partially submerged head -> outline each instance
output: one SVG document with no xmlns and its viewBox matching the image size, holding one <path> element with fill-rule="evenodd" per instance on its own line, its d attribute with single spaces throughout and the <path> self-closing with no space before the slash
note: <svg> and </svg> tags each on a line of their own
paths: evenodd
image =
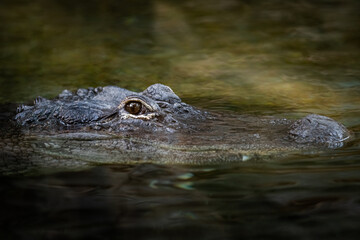
<svg viewBox="0 0 360 240">
<path fill-rule="evenodd" d="M 18 124 L 33 132 L 49 132 L 57 134 L 66 131 L 89 133 L 95 131 L 105 131 L 112 136 L 132 136 L 144 139 L 146 133 L 149 141 L 161 140 L 165 137 L 165 142 L 178 143 L 184 145 L 194 145 L 211 146 L 225 144 L 231 148 L 255 151 L 261 151 L 307 148 L 313 145 L 324 145 L 332 148 L 341 147 L 346 139 L 351 135 L 343 125 L 330 118 L 313 114 L 295 122 L 267 117 L 236 116 L 229 114 L 214 115 L 197 109 L 185 103 L 167 86 L 160 84 L 155 84 L 150 86 L 142 92 L 138 93 L 114 86 L 99 88 L 80 89 L 75 92 L 64 90 L 57 98 L 50 100 L 38 97 L 32 106 L 20 106 L 15 118 Z"/>
</svg>

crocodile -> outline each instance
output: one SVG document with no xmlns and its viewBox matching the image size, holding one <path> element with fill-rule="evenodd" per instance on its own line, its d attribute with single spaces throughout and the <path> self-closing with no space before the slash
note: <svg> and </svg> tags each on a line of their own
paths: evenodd
<svg viewBox="0 0 360 240">
<path fill-rule="evenodd" d="M 204 111 L 183 102 L 170 87 L 160 84 L 153 84 L 142 92 L 135 92 L 115 86 L 79 89 L 74 92 L 65 90 L 52 100 L 37 96 L 32 105 L 20 105 L 12 120 L 1 124 L 0 157 L 1 174 L 21 173 L 41 169 L 73 169 L 102 164 L 129 164 L 147 162 L 163 164 L 204 164 L 247 161 L 253 159 L 262 159 L 273 156 L 277 157 L 293 153 L 342 147 L 351 135 L 345 126 L 328 117 L 315 114 L 311 114 L 299 120 L 279 119 L 268 116 L 254 116 Z"/>
</svg>

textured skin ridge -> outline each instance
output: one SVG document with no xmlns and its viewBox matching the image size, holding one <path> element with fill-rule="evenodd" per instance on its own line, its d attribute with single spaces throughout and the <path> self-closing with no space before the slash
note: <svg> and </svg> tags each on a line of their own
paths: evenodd
<svg viewBox="0 0 360 240">
<path fill-rule="evenodd" d="M 157 119 L 152 120 L 153 123 L 160 122 L 167 128 L 177 128 L 181 125 L 177 119 L 206 119 L 206 113 L 182 102 L 180 98 L 167 86 L 160 84 L 153 84 L 141 93 L 132 92 L 122 88 L 114 86 L 99 87 L 95 88 L 82 89 L 72 92 L 65 90 L 54 99 L 50 100 L 40 97 L 35 100 L 33 106 L 27 106 L 23 105 L 18 108 L 18 113 L 15 118 L 18 124 L 27 127 L 35 127 L 49 129 L 58 129 L 66 126 L 79 127 L 86 125 L 92 125 L 101 126 L 101 120 L 117 112 L 118 112 L 118 118 L 123 120 L 130 117 L 119 108 L 124 101 L 129 98 L 136 98 L 150 106 L 157 111 Z M 113 122 L 112 130 L 115 128 L 115 122 L 121 128 L 121 121 Z M 134 125 L 138 124 L 137 117 L 133 116 Z M 160 128 L 159 124 L 153 124 Z M 157 131 L 159 129 L 149 129 Z M 128 120 L 125 124 L 129 124 Z M 142 118 L 147 120 L 147 117 Z M 108 126 L 109 124 L 103 125 Z"/>
</svg>

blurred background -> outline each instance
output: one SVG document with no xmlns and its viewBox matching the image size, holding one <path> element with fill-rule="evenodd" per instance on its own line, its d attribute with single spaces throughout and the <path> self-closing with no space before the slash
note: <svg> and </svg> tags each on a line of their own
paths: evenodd
<svg viewBox="0 0 360 240">
<path fill-rule="evenodd" d="M 360 87 L 360 2 L 355 0 L 299 0 L 291 1 L 269 0 L 190 0 L 76 0 L 2 0 L 0 11 L 0 102 L 28 102 L 37 96 L 54 97 L 63 90 L 110 85 L 115 85 L 136 91 L 141 91 L 153 83 L 162 83 L 170 86 L 185 102 L 207 109 L 263 114 L 285 114 L 299 116 L 311 112 L 328 115 L 343 121 L 348 125 L 359 125 Z"/>
<path fill-rule="evenodd" d="M 0 176 L 0 239 L 234 239 L 358 239 L 360 220 L 360 152 L 359 148 L 360 112 L 360 0 L 351 0 L 126 0 L 0 0 L 0 105 L 7 103 L 28 103 L 38 96 L 53 98 L 64 90 L 110 85 L 114 85 L 140 92 L 153 83 L 162 83 L 170 86 L 185 102 L 207 110 L 295 118 L 311 113 L 327 115 L 345 124 L 354 134 L 354 141 L 341 149 L 319 153 L 304 153 L 289 157 L 205 166 L 167 166 L 152 164 L 101 166 L 82 171 L 34 174 L 34 176 Z"/>
</svg>

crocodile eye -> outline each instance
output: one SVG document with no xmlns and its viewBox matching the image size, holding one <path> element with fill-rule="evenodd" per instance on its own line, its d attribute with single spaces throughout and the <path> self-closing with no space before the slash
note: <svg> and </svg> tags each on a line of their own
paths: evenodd
<svg viewBox="0 0 360 240">
<path fill-rule="evenodd" d="M 149 120 L 153 118 L 158 116 L 161 111 L 158 105 L 151 99 L 144 96 L 139 95 L 133 96 L 130 95 L 125 98 L 118 106 L 119 112 L 121 119 L 136 119 Z"/>
<path fill-rule="evenodd" d="M 129 101 L 129 102 L 125 104 L 124 109 L 131 114 L 136 115 L 137 115 L 141 112 L 142 108 L 142 103 L 135 101 Z"/>
</svg>

